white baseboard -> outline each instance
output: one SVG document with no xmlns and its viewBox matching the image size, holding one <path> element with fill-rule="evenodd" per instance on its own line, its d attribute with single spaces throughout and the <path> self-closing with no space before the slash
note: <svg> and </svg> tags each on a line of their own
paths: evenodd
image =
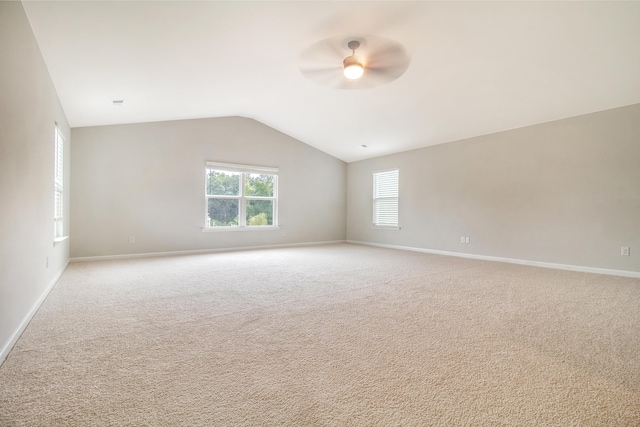
<svg viewBox="0 0 640 427">
<path fill-rule="evenodd" d="M 183 255 L 200 254 L 242 251 L 281 248 L 312 246 L 346 243 L 346 240 L 337 240 L 333 241 L 310 242 L 273 245 L 251 246 L 247 247 L 207 249 L 161 252 L 113 255 L 84 257 L 77 257 L 69 259 L 72 262 L 82 262 L 91 261 L 110 260 L 153 257 L 157 257 Z"/>
<path fill-rule="evenodd" d="M 34 304 L 31 309 L 24 318 L 4 345 L 0 351 L 0 366 L 2 364 L 36 313 L 68 266 L 70 261 L 68 261 L 61 270 L 48 285 Z"/>
<path fill-rule="evenodd" d="M 445 251 L 403 246 L 391 245 L 367 242 L 359 241 L 347 240 L 347 243 L 410 251 L 466 258 L 509 263 L 548 268 L 573 271 L 636 278 L 640 278 L 640 272 L 599 268 L 593 267 L 570 265 L 508 258 Z"/>
</svg>

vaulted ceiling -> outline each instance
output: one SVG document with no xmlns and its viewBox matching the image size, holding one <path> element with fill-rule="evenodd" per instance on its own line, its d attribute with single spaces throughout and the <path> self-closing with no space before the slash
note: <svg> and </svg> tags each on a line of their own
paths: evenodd
<svg viewBox="0 0 640 427">
<path fill-rule="evenodd" d="M 24 6 L 71 127 L 225 116 L 251 117 L 347 162 L 432 145 L 636 103 L 640 103 L 640 2 L 536 2 L 222 1 L 42 1 L 24 1 Z M 346 41 L 351 38 L 392 40 L 403 47 L 411 60 L 405 72 L 396 80 L 364 89 L 339 88 L 305 77 L 300 70 L 304 53 L 325 39 Z M 124 100 L 123 105 L 114 105 L 113 100 Z"/>
</svg>

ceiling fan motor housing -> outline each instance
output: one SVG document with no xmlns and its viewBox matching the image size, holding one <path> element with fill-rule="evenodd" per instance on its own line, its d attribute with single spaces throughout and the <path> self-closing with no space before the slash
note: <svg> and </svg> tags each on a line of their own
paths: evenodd
<svg viewBox="0 0 640 427">
<path fill-rule="evenodd" d="M 353 55 L 346 57 L 343 62 L 345 68 L 347 68 L 351 66 L 358 66 L 364 68 L 364 65 L 357 56 Z"/>
</svg>

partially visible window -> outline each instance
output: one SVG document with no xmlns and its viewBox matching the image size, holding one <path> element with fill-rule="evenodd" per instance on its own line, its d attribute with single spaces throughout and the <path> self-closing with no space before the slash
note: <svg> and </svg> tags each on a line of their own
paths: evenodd
<svg viewBox="0 0 640 427">
<path fill-rule="evenodd" d="M 399 169 L 392 169 L 373 173 L 373 226 L 380 227 L 390 227 L 397 228 L 399 225 L 398 219 L 399 175 Z"/>
<path fill-rule="evenodd" d="M 205 189 L 207 205 L 206 227 L 277 227 L 277 187 L 278 169 L 265 167 L 206 162 L 206 182 Z"/>
<path fill-rule="evenodd" d="M 64 140 L 59 128 L 56 124 L 55 129 L 55 153 L 54 176 L 54 237 L 58 238 L 63 236 L 63 203 L 64 199 L 63 195 L 64 187 L 63 182 L 64 170 Z"/>
</svg>

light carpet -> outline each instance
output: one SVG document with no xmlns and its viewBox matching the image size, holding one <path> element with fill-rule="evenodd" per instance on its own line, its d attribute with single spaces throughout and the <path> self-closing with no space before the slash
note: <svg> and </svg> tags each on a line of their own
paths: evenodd
<svg viewBox="0 0 640 427">
<path fill-rule="evenodd" d="M 208 426 L 640 426 L 640 280 L 344 244 L 324 246 L 80 263 L 71 263 L 0 369 L 0 426 L 109 425 Z"/>
</svg>

